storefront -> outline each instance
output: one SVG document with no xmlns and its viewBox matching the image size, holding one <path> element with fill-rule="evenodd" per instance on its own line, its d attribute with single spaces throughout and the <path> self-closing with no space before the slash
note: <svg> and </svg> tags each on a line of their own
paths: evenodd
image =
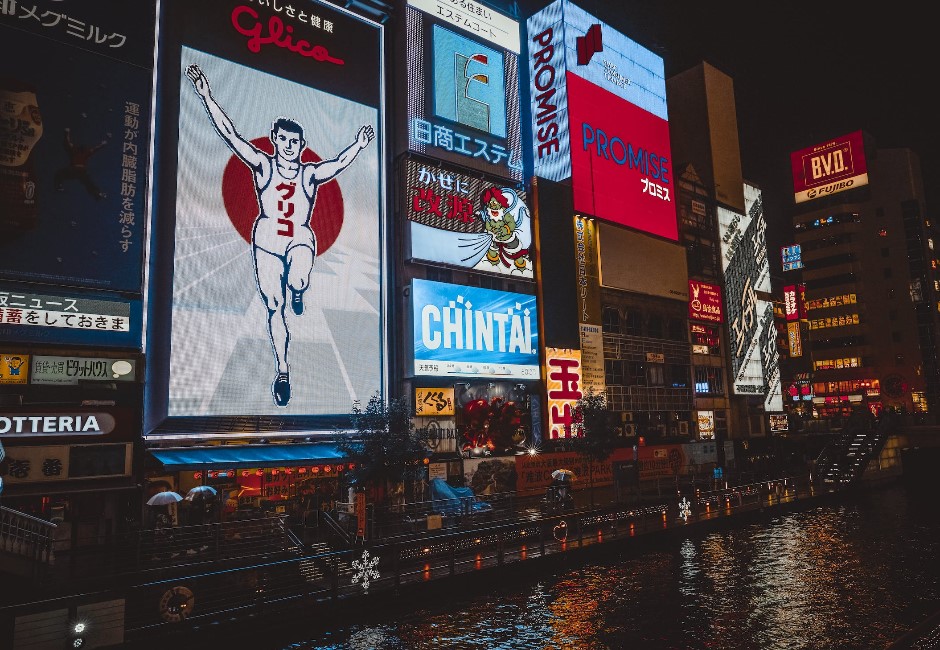
<svg viewBox="0 0 940 650">
<path fill-rule="evenodd" d="M 125 530 L 136 513 L 140 495 L 133 474 L 133 438 L 140 429 L 134 409 L 115 407 L 31 410 L 25 408 L 0 411 L 0 437 L 5 448 L 5 457 L 0 465 L 0 476 L 4 480 L 3 506 L 56 523 L 56 550 L 106 543 Z"/>
<path fill-rule="evenodd" d="M 300 522 L 315 510 L 332 510 L 337 501 L 345 498 L 347 472 L 355 468 L 334 445 L 309 443 L 233 445 L 155 449 L 149 450 L 150 462 L 146 473 L 144 503 L 160 491 L 173 491 L 184 497 L 196 486 L 207 485 L 215 489 L 216 495 L 206 508 L 196 511 L 190 502 L 167 509 L 167 514 L 178 525 L 204 522 L 207 516 L 213 520 L 229 520 L 265 512 L 286 514 Z"/>
</svg>

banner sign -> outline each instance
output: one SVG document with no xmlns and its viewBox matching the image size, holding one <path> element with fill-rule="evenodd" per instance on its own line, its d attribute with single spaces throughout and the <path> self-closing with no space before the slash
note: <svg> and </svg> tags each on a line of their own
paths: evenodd
<svg viewBox="0 0 940 650">
<path fill-rule="evenodd" d="M 760 344 L 764 328 L 768 326 L 765 314 L 769 302 L 758 297 L 758 292 L 769 293 L 771 289 L 769 267 L 766 244 L 766 222 L 764 218 L 762 196 L 759 188 L 744 184 L 745 214 L 736 213 L 721 206 L 717 209 L 722 267 L 725 280 L 725 305 L 729 324 L 731 361 L 734 394 L 765 395 L 764 369 L 761 360 L 762 352 Z M 773 327 L 772 317 L 768 327 Z"/>
<path fill-rule="evenodd" d="M 5 473 L 3 477 L 11 486 L 22 483 L 59 481 L 78 478 L 89 478 L 127 476 L 131 474 L 132 445 L 128 443 L 122 444 L 90 445 L 60 445 L 11 447 Z"/>
<path fill-rule="evenodd" d="M 577 277 L 579 319 L 579 323 L 599 326 L 602 325 L 600 289 L 600 280 L 598 234 L 596 222 L 592 219 L 588 219 L 576 214 L 574 218 L 575 240 L 575 257 Z"/>
<path fill-rule="evenodd" d="M 697 411 L 697 422 L 698 440 L 711 440 L 715 438 L 715 416 L 714 411 Z"/>
<path fill-rule="evenodd" d="M 0 357 L 0 384 L 27 384 L 30 355 L 26 354 L 2 354 Z"/>
<path fill-rule="evenodd" d="M 89 357 L 66 357 L 37 355 L 33 357 L 30 378 L 30 384 L 78 385 L 79 380 L 112 381 L 131 382 L 136 381 L 136 361 L 132 359 L 124 359 Z"/>
<path fill-rule="evenodd" d="M 28 2 L 0 2 L 0 60 L 7 63 L 0 85 L 0 279 L 136 293 L 141 291 L 151 121 L 150 117 L 156 0 L 129 3 L 118 0 L 32 0 Z"/>
<path fill-rule="evenodd" d="M 800 317 L 798 305 L 798 297 L 796 285 L 788 285 L 783 288 L 784 306 L 785 317 L 787 321 L 792 321 L 799 320 Z"/>
<path fill-rule="evenodd" d="M 142 317 L 142 308 L 140 299 L 119 301 L 111 298 L 57 294 L 40 294 L 16 290 L 0 286 L 0 339 L 21 341 L 67 343 L 139 348 Z"/>
<path fill-rule="evenodd" d="M 538 344 L 538 318 L 535 296 L 415 279 L 412 283 L 413 348 L 414 374 L 437 376 L 449 375 L 530 379 L 537 379 L 539 375 Z"/>
<path fill-rule="evenodd" d="M 452 386 L 449 388 L 416 388 L 415 391 L 416 416 L 451 416 L 455 415 L 454 399 L 454 390 Z"/>
<path fill-rule="evenodd" d="M 795 203 L 802 203 L 869 184 L 862 131 L 856 131 L 846 135 L 791 153 L 791 164 Z"/>
<path fill-rule="evenodd" d="M 785 271 L 797 270 L 803 268 L 803 264 L 801 258 L 801 244 L 795 244 L 794 245 L 782 247 L 781 251 L 782 259 L 782 270 Z"/>
<path fill-rule="evenodd" d="M 689 318 L 719 323 L 723 322 L 721 286 L 689 279 Z"/>
<path fill-rule="evenodd" d="M 581 380 L 585 391 L 591 388 L 597 393 L 606 393 L 605 359 L 603 345 L 603 332 L 601 326 L 582 323 L 579 326 L 579 335 L 581 346 Z"/>
<path fill-rule="evenodd" d="M 486 6 L 472 2 L 448 2 L 429 0 L 411 1 L 405 11 L 407 35 L 407 128 L 408 150 L 519 182 L 523 177 L 518 56 L 520 40 L 518 22 Z"/>
<path fill-rule="evenodd" d="M 154 312 L 169 312 L 169 373 L 153 386 L 155 404 L 165 404 L 166 417 L 270 415 L 331 417 L 348 412 L 355 398 L 383 391 L 384 241 L 384 126 L 383 26 L 327 3 L 306 2 L 299 4 L 222 0 L 162 1 L 160 68 L 167 101 L 164 147 L 175 151 L 176 170 L 161 175 L 161 214 L 154 216 L 156 262 L 172 254 L 172 287 L 152 273 Z"/>
<path fill-rule="evenodd" d="M 565 439 L 583 436 L 582 427 L 575 422 L 575 413 L 578 402 L 583 395 L 581 388 L 581 354 L 579 350 L 555 348 L 545 348 L 546 364 L 545 368 L 549 432 L 549 439 Z"/>
<path fill-rule="evenodd" d="M 0 435 L 12 437 L 63 435 L 101 435 L 109 433 L 115 429 L 115 419 L 110 413 L 57 413 L 53 414 L 37 413 L 0 414 Z"/>
<path fill-rule="evenodd" d="M 413 160 L 405 160 L 405 186 L 402 193 L 405 199 L 405 212 L 409 220 L 412 258 L 452 265 L 483 272 L 532 278 L 532 224 L 525 191 L 518 188 L 468 175 L 439 164 L 430 165 Z"/>
</svg>

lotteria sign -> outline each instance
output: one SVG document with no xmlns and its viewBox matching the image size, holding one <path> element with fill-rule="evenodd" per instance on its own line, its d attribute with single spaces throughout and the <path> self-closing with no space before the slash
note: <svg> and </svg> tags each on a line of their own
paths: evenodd
<svg viewBox="0 0 940 650">
<path fill-rule="evenodd" d="M 114 430 L 115 420 L 112 415 L 105 413 L 80 413 L 76 414 L 62 413 L 51 414 L 37 413 L 23 413 L 14 415 L 0 415 L 0 434 L 5 436 L 70 435 L 76 434 L 93 435 L 107 434 Z"/>
<path fill-rule="evenodd" d="M 663 59 L 566 1 L 558 0 L 528 20 L 531 113 L 533 122 L 533 156 L 536 175 L 556 181 L 572 178 L 575 209 L 602 219 L 674 240 L 678 238 L 668 123 Z"/>
<path fill-rule="evenodd" d="M 535 296 L 415 279 L 412 284 L 414 375 L 438 376 L 497 377 L 512 379 L 537 379 L 540 373 L 538 355 L 538 319 Z"/>
</svg>

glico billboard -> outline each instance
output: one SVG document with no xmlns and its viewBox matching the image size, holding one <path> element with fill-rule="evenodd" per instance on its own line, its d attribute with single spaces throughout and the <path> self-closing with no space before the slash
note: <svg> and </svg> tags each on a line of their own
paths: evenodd
<svg viewBox="0 0 940 650">
<path fill-rule="evenodd" d="M 383 27 L 330 4 L 245 3 L 238 0 L 165 1 L 159 54 L 163 103 L 160 147 L 170 152 L 157 189 L 149 302 L 148 357 L 155 359 L 148 375 L 147 429 L 165 417 L 272 415 L 298 417 L 348 415 L 355 401 L 384 390 L 383 165 Z"/>
<path fill-rule="evenodd" d="M 411 286 L 414 376 L 443 376 L 487 377 L 537 380 L 540 375 L 538 344 L 538 318 L 535 296 L 424 280 L 414 279 Z"/>
<path fill-rule="evenodd" d="M 575 211 L 676 241 L 678 237 L 674 181 L 671 157 L 663 59 L 566 0 L 558 0 L 527 20 L 534 165 L 535 175 L 555 181 L 572 178 Z"/>
<path fill-rule="evenodd" d="M 793 180 L 795 202 L 799 203 L 813 200 L 866 185 L 869 183 L 862 131 L 856 131 L 843 136 L 791 153 L 791 165 Z"/>
<path fill-rule="evenodd" d="M 520 38 L 518 21 L 474 2 L 454 2 L 442 0 L 408 0 L 405 10 L 407 37 L 407 150 L 520 182 L 523 176 L 519 81 Z"/>
</svg>

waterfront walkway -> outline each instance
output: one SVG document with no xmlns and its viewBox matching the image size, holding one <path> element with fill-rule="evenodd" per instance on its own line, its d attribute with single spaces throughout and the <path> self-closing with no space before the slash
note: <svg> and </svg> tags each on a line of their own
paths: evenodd
<svg viewBox="0 0 940 650">
<path fill-rule="evenodd" d="M 574 507 L 563 511 L 548 509 L 540 497 L 513 500 L 513 509 L 490 521 L 462 520 L 440 529 L 415 531 L 368 541 L 360 540 L 345 548 L 328 547 L 322 542 L 307 544 L 288 534 L 288 544 L 275 547 L 242 565 L 210 563 L 164 566 L 162 571 L 126 574 L 119 581 L 81 592 L 0 608 L 0 634 L 12 634 L 29 622 L 55 611 L 67 619 L 70 610 L 93 618 L 96 611 L 109 611 L 110 623 L 97 621 L 98 630 L 110 625 L 107 638 L 134 642 L 135 646 L 149 641 L 191 638 L 206 630 L 237 629 L 239 623 L 264 619 L 285 624 L 308 611 L 329 612 L 331 608 L 360 606 L 372 599 L 428 588 L 428 583 L 465 578 L 556 559 L 589 549 L 618 548 L 657 534 L 685 534 L 692 527 L 703 529 L 731 521 L 731 517 L 782 511 L 835 492 L 810 484 L 808 476 L 718 486 L 704 485 L 677 492 L 675 485 L 649 489 L 618 502 L 610 488 L 577 491 Z"/>
</svg>

